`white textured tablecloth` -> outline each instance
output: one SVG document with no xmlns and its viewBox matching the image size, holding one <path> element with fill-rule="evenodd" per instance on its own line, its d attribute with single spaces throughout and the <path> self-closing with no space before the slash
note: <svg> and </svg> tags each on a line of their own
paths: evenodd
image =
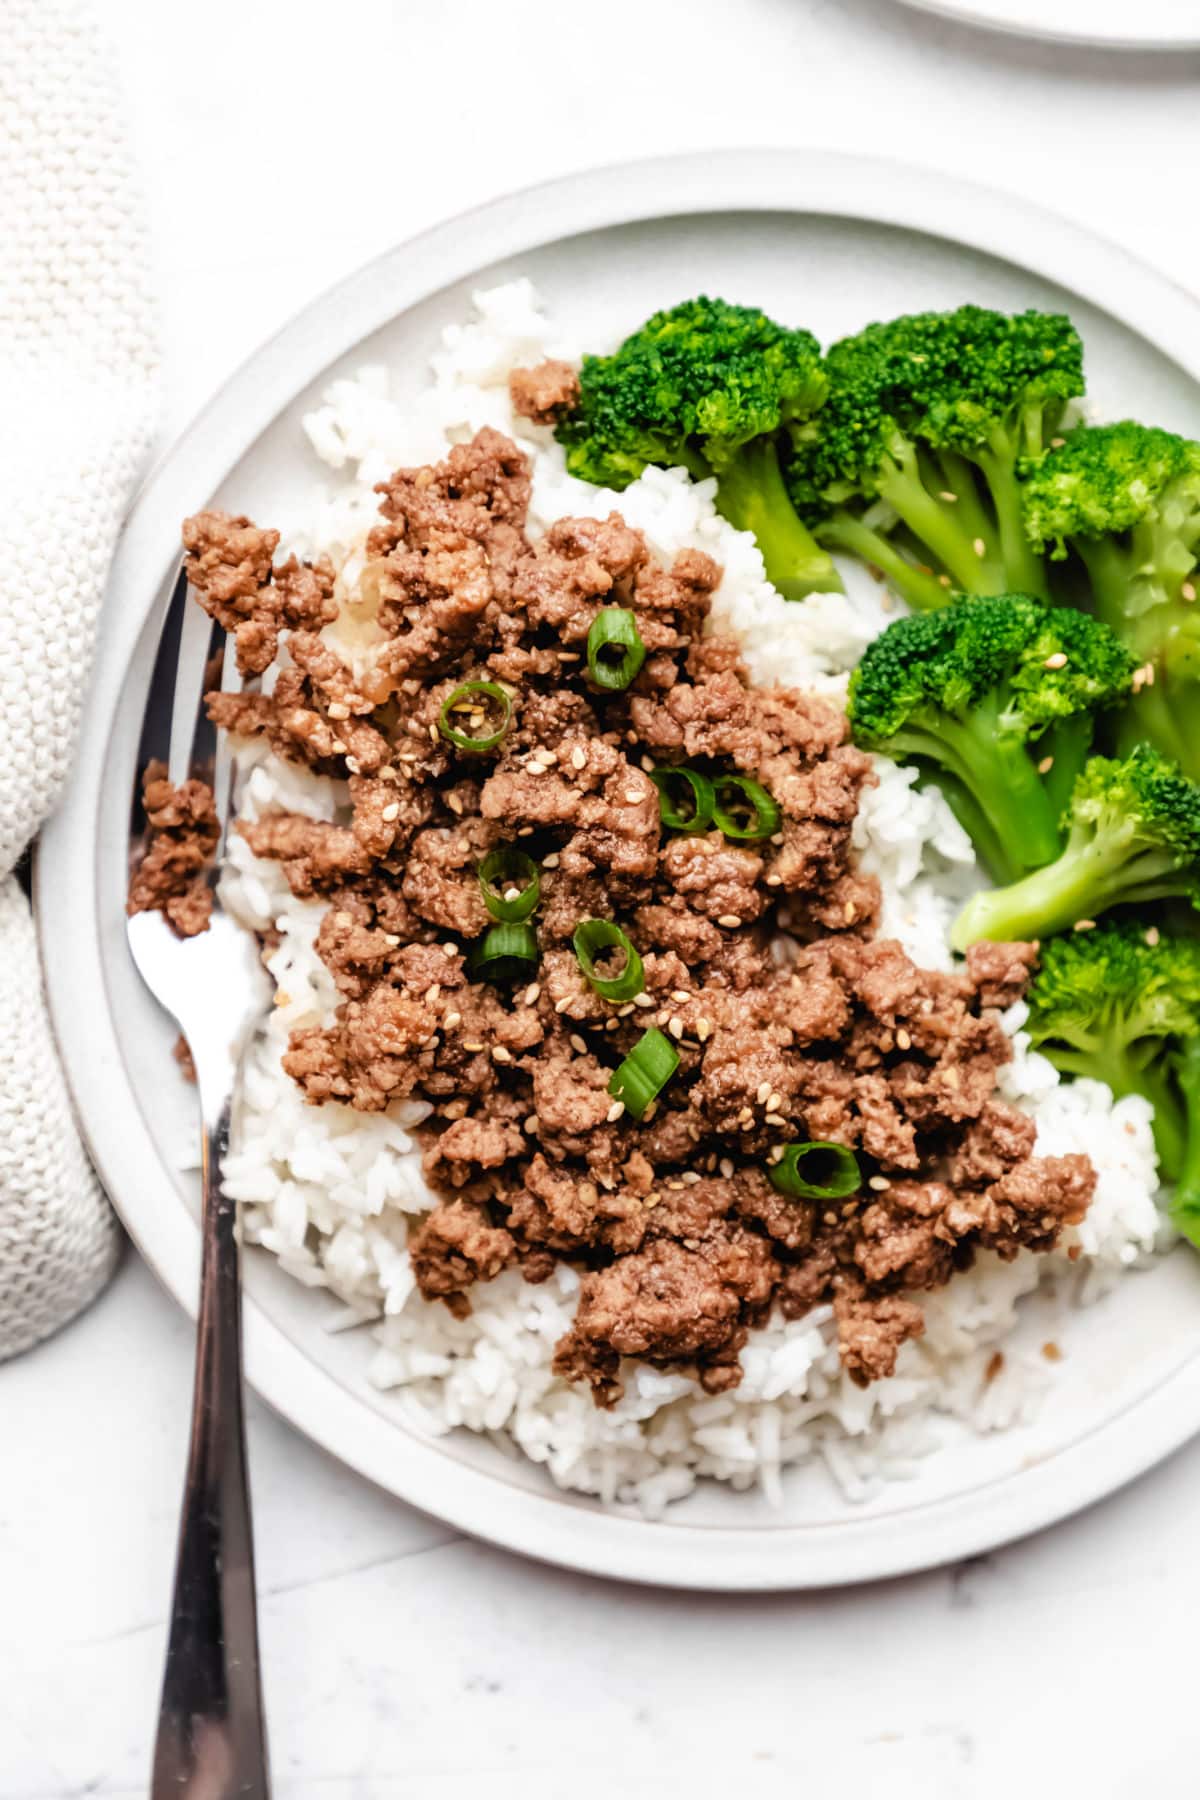
<svg viewBox="0 0 1200 1800">
<path fill-rule="evenodd" d="M 46 1017 L 33 924 L 13 870 L 60 794 L 72 757 L 105 577 L 122 516 L 153 434 L 157 402 L 156 348 L 141 226 L 129 176 L 116 89 L 89 21 L 66 0 L 0 0 L 0 1359 L 26 1349 L 71 1317 L 97 1293 L 115 1267 L 117 1228 L 78 1138 Z"/>
</svg>

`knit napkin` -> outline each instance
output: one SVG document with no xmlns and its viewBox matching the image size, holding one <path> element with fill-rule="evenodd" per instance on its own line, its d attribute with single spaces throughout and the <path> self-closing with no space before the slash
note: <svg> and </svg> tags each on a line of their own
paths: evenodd
<svg viewBox="0 0 1200 1800">
<path fill-rule="evenodd" d="M 13 869 L 59 797 L 71 763 L 105 581 L 120 523 L 154 434 L 157 414 L 156 349 L 143 232 L 130 175 L 117 90 L 93 26 L 70 0 L 0 0 L 0 1360 L 28 1348 L 71 1318 L 99 1292 L 116 1265 L 117 1227 L 80 1142 L 47 1019 L 34 926 Z"/>
</svg>

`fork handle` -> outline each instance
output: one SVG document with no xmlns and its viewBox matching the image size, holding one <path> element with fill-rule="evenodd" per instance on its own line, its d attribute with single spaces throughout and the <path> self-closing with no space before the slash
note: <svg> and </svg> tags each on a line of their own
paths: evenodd
<svg viewBox="0 0 1200 1800">
<path fill-rule="evenodd" d="M 231 1105 L 226 1094 L 211 1119 L 204 1107 L 202 1260 L 192 1419 L 165 1672 L 153 1764 L 151 1800 L 269 1800 L 270 1784 L 258 1647 L 251 1510 L 247 1473 L 241 1357 L 240 1253 L 236 1231 L 236 1204 L 221 1193 L 220 1171 L 229 1136 Z"/>
</svg>

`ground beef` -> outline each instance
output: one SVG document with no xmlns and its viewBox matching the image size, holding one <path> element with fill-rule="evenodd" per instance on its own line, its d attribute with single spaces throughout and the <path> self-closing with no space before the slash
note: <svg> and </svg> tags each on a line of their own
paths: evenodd
<svg viewBox="0 0 1200 1800">
<path fill-rule="evenodd" d="M 164 764 L 152 763 L 144 770 L 142 796 L 147 828 L 144 855 L 132 874 L 126 908 L 130 916 L 145 911 L 160 911 L 181 937 L 195 936 L 208 928 L 214 901 L 207 874 L 220 832 L 212 788 L 203 782 L 192 778 L 177 787 L 170 782 Z"/>
<path fill-rule="evenodd" d="M 577 372 L 570 364 L 556 359 L 549 359 L 533 368 L 515 368 L 510 374 L 509 389 L 514 412 L 540 425 L 553 424 L 559 416 L 573 409 L 579 397 L 579 380 Z"/>
<path fill-rule="evenodd" d="M 326 903 L 316 942 L 342 997 L 334 1020 L 295 1031 L 283 1064 L 314 1105 L 334 1100 L 371 1113 L 412 1098 L 432 1109 L 420 1131 L 427 1177 L 441 1198 L 410 1236 L 419 1289 L 462 1315 L 474 1284 L 515 1265 L 536 1282 L 568 1258 L 581 1276 L 577 1314 L 554 1365 L 608 1406 L 622 1393 L 624 1357 L 691 1372 L 712 1393 L 736 1385 L 745 1338 L 777 1305 L 788 1318 L 830 1304 L 843 1364 L 859 1383 L 891 1374 L 901 1347 L 924 1329 L 919 1295 L 948 1281 L 981 1250 L 1049 1249 L 1086 1208 L 1096 1177 L 1083 1157 L 1035 1158 L 1032 1123 L 997 1097 L 997 1071 L 1011 1054 L 998 1014 L 1023 992 L 1035 947 L 979 945 L 956 974 L 919 969 L 896 943 L 873 937 L 879 889 L 854 866 L 850 832 L 871 769 L 832 702 L 788 689 L 752 689 L 733 640 L 704 633 L 719 566 L 695 550 L 664 566 L 624 518 L 558 520 L 535 542 L 526 533 L 529 463 L 512 441 L 486 429 L 434 467 L 398 470 L 386 483 L 364 570 L 346 604 L 379 627 L 377 647 L 349 663 L 330 624 L 334 580 L 324 565 L 272 567 L 277 538 L 244 520 L 201 514 L 184 531 L 192 579 L 206 607 L 237 633 L 244 668 L 286 643 L 271 694 L 210 695 L 210 716 L 229 731 L 262 737 L 287 760 L 344 783 L 334 818 L 277 812 L 242 827 L 255 854 L 277 860 L 294 892 Z M 759 841 L 664 829 L 653 773 L 674 762 L 760 782 L 780 808 L 776 829 Z M 496 846 L 524 848 L 540 868 L 537 966 L 508 983 L 479 979 L 472 960 L 491 924 L 477 868 Z M 856 1151 L 864 1184 L 831 1204 L 783 1194 L 769 1179 L 787 1144 L 829 1138 Z M 586 918 L 620 922 L 642 955 L 643 990 L 630 1000 L 606 1001 L 583 977 L 571 939 Z M 512 711 L 501 742 L 484 756 L 458 752 L 439 730 L 440 709 L 463 682 L 504 683 Z M 603 607 L 631 611 L 647 656 L 627 691 L 601 689 L 587 675 L 587 635 Z M 609 1093 L 613 1070 L 652 1026 L 676 1046 L 678 1071 L 638 1121 Z M 571 370 L 547 364 L 512 377 L 517 408 L 544 423 L 575 396 Z M 160 803 L 164 847 L 153 866 L 190 883 L 182 835 L 194 822 L 169 790 Z"/>
</svg>

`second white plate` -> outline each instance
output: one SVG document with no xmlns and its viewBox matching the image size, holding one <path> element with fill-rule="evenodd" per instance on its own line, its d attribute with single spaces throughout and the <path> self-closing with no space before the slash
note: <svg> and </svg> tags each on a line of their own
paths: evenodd
<svg viewBox="0 0 1200 1800">
<path fill-rule="evenodd" d="M 955 21 L 1018 35 L 1110 49 L 1155 50 L 1200 48 L 1200 11 L 1195 0 L 905 0 L 908 4 Z"/>
</svg>

